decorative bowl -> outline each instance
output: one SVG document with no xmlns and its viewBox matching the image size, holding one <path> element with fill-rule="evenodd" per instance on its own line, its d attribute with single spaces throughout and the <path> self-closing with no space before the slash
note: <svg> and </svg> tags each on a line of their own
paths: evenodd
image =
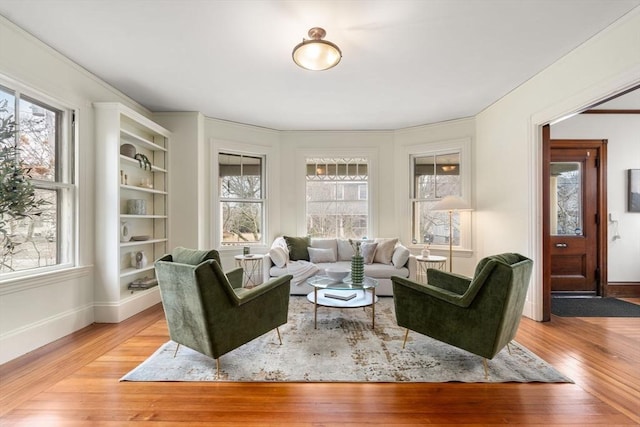
<svg viewBox="0 0 640 427">
<path fill-rule="evenodd" d="M 337 282 L 344 280 L 348 275 L 350 271 L 342 268 L 333 267 L 335 268 L 327 268 L 325 271 L 327 276 L 331 279 Z"/>
</svg>

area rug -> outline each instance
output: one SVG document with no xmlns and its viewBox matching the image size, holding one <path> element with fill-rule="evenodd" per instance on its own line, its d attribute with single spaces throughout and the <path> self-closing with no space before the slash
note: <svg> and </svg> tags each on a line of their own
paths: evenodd
<svg viewBox="0 0 640 427">
<path fill-rule="evenodd" d="M 124 376 L 121 381 L 230 381 L 293 382 L 573 382 L 517 342 L 511 342 L 511 355 L 506 348 L 489 362 L 489 378 L 485 379 L 482 358 L 414 332 L 410 332 L 406 347 L 402 348 L 405 329 L 396 325 L 392 298 L 382 297 L 376 305 L 374 330 L 371 323 L 371 308 L 344 309 L 319 307 L 317 330 L 313 323 L 313 305 L 304 297 L 291 297 L 288 323 L 280 327 L 283 344 L 279 345 L 276 331 L 266 334 L 220 358 L 221 372 L 216 378 L 216 361 L 181 345 L 175 358 L 176 343 L 169 341 L 138 367 Z"/>
<path fill-rule="evenodd" d="M 640 317 L 640 305 L 635 304 L 614 298 L 584 297 L 580 298 L 562 297 L 553 297 L 551 300 L 551 313 L 561 317 Z"/>
</svg>

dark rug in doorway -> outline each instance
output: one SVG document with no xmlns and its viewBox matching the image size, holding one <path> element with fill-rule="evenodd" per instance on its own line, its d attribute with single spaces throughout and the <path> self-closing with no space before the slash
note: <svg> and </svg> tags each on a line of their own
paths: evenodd
<svg viewBox="0 0 640 427">
<path fill-rule="evenodd" d="M 551 302 L 551 313 L 561 317 L 640 317 L 640 305 L 635 304 L 615 298 L 583 297 L 578 298 L 574 297 L 552 297 Z"/>
</svg>

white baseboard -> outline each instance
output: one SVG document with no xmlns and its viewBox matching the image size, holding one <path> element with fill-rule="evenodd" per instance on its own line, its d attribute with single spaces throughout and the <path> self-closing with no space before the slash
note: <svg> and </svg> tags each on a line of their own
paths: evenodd
<svg viewBox="0 0 640 427">
<path fill-rule="evenodd" d="M 118 323 L 162 301 L 161 300 L 158 286 L 148 290 L 136 292 L 129 297 L 118 302 L 101 303 L 97 301 L 94 305 L 95 323 Z"/>
<path fill-rule="evenodd" d="M 55 315 L 25 326 L 0 336 L 0 365 L 61 338 L 87 326 L 93 323 L 94 319 L 94 308 L 92 304 Z"/>
</svg>

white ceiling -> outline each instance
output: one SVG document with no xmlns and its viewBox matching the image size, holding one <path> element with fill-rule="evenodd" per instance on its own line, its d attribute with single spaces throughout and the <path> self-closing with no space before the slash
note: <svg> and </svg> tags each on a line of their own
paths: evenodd
<svg viewBox="0 0 640 427">
<path fill-rule="evenodd" d="M 289 1 L 263 0 L 0 0 L 0 14 L 153 111 L 199 111 L 210 117 L 282 130 L 372 130 L 395 129 L 473 116 L 639 5 L 640 0 L 327 0 Z M 339 66 L 324 72 L 304 71 L 291 61 L 291 50 L 315 26 L 326 28 L 326 38 L 340 46 L 344 56 Z"/>
</svg>

